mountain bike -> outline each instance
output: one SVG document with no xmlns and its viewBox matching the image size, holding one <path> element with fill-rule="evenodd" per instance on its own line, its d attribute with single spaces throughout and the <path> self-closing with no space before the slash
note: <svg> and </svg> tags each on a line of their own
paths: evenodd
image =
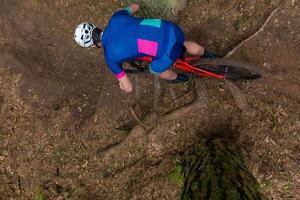
<svg viewBox="0 0 300 200">
<path fill-rule="evenodd" d="M 179 71 L 189 76 L 204 77 L 211 77 L 219 79 L 240 80 L 252 80 L 257 79 L 261 77 L 261 73 L 257 68 L 250 64 L 223 59 L 209 59 L 190 57 L 185 58 L 181 58 L 177 59 L 173 66 L 175 69 L 175 71 Z M 145 56 L 147 57 L 141 57 L 129 62 L 131 68 L 124 68 L 125 72 L 129 74 L 145 74 L 150 73 L 149 68 L 150 64 L 152 60 L 152 57 Z"/>
</svg>

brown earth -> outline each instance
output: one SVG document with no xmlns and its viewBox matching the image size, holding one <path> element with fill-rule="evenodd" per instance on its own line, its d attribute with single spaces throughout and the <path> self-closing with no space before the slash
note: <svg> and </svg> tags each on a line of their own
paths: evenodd
<svg viewBox="0 0 300 200">
<path fill-rule="evenodd" d="M 119 89 L 117 82 L 105 66 L 102 54 L 95 50 L 88 50 L 77 47 L 73 40 L 73 29 L 79 22 L 88 21 L 105 25 L 113 11 L 125 5 L 118 1 L 89 1 L 5 0 L 0 2 L 0 111 L 0 199 L 38 199 L 42 196 L 46 199 L 178 199 L 180 191 L 180 184 L 173 176 L 176 164 L 193 145 L 204 142 L 210 134 L 229 125 L 237 134 L 220 136 L 233 141 L 241 147 L 249 167 L 262 186 L 263 192 L 269 199 L 298 199 L 300 195 L 300 175 L 299 171 L 300 159 L 299 145 L 300 115 L 299 105 L 300 61 L 299 57 L 300 47 L 300 10 L 298 1 L 262 0 L 244 1 L 240 0 L 218 1 L 189 0 L 177 20 L 187 34 L 187 38 L 198 42 L 222 55 L 257 64 L 264 72 L 264 77 L 257 81 L 233 83 L 208 79 L 193 79 L 186 84 L 170 85 L 151 76 L 130 77 L 134 83 L 134 92 L 130 95 L 123 94 Z M 133 113 L 143 122 L 138 123 Z"/>
</svg>

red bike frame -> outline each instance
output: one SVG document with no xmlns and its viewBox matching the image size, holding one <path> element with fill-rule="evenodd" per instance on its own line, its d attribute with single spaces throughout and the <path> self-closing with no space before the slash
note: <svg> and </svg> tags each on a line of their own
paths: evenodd
<svg viewBox="0 0 300 200">
<path fill-rule="evenodd" d="M 200 59 L 201 58 L 189 57 L 188 58 L 184 58 L 184 60 L 180 59 L 177 59 L 175 63 L 174 62 L 174 67 L 178 69 L 186 72 L 191 73 L 202 76 L 208 77 L 212 77 L 222 79 L 226 78 L 224 77 L 226 76 L 216 74 L 193 66 L 190 63 L 189 65 L 189 61 L 196 60 Z M 151 62 L 152 61 L 152 57 L 148 56 L 144 57 L 141 57 L 136 59 L 136 60 L 141 61 Z"/>
</svg>

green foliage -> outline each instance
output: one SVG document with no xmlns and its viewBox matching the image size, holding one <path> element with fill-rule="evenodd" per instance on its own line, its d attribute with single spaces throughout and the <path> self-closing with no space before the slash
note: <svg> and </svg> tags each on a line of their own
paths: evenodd
<svg viewBox="0 0 300 200">
<path fill-rule="evenodd" d="M 284 192 L 288 192 L 289 190 L 293 188 L 293 185 L 291 181 L 287 181 L 283 186 L 283 190 Z"/>
<path fill-rule="evenodd" d="M 181 186 L 183 185 L 183 179 L 182 170 L 182 166 L 178 164 L 177 164 L 174 169 L 173 172 L 172 170 L 169 176 L 171 181 Z"/>
<path fill-rule="evenodd" d="M 266 114 L 265 112 L 266 116 L 267 120 L 268 120 L 270 125 L 273 130 L 275 130 L 278 125 L 278 117 L 275 111 L 270 106 L 266 106 Z"/>
<path fill-rule="evenodd" d="M 145 18 L 159 18 L 171 20 L 175 20 L 178 13 L 180 11 L 185 7 L 185 0 L 135 0 L 125 0 L 128 5 L 131 3 L 135 2 L 140 4 L 140 11 L 138 15 Z"/>
<path fill-rule="evenodd" d="M 234 26 L 237 31 L 240 30 L 246 29 L 245 28 L 245 27 L 247 24 L 248 23 L 246 18 L 242 17 L 238 17 L 234 22 Z"/>
<path fill-rule="evenodd" d="M 237 30 L 241 29 L 242 25 L 242 21 L 241 18 L 237 18 L 234 23 L 234 26 L 236 30 Z"/>
<path fill-rule="evenodd" d="M 35 200 L 44 200 L 44 196 L 41 190 L 42 189 L 37 189 L 35 195 Z"/>
</svg>

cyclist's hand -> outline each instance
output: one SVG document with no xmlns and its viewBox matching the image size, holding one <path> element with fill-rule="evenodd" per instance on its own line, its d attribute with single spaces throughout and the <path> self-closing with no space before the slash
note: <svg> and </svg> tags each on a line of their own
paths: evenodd
<svg viewBox="0 0 300 200">
<path fill-rule="evenodd" d="M 120 82 L 119 81 L 119 86 L 121 90 L 125 91 L 123 84 Z"/>
<path fill-rule="evenodd" d="M 129 6 L 132 12 L 132 16 L 133 15 L 139 10 L 139 4 L 137 3 L 131 3 L 133 4 L 129 4 L 131 5 Z"/>
<path fill-rule="evenodd" d="M 126 75 L 120 79 L 119 80 L 120 82 L 119 83 L 120 89 L 127 93 L 132 92 L 132 90 L 133 88 L 131 83 L 127 75 Z"/>
<path fill-rule="evenodd" d="M 120 89 L 127 93 L 128 93 L 132 92 L 132 88 L 124 87 L 122 83 L 120 81 L 119 83 Z"/>
</svg>

